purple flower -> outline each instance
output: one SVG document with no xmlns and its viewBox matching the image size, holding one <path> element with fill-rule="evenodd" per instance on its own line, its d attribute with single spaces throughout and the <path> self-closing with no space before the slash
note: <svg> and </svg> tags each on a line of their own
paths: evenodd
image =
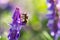
<svg viewBox="0 0 60 40">
<path fill-rule="evenodd" d="M 20 16 L 21 16 L 19 11 L 19 7 L 18 9 L 17 7 L 14 13 L 12 19 L 13 17 L 13 23 L 11 24 L 15 25 L 20 24 L 20 19 L 21 21 Z"/>
<path fill-rule="evenodd" d="M 49 7 L 48 10 L 52 10 L 52 12 L 55 8 L 53 7 L 56 5 L 52 4 L 51 5 L 50 9 Z"/>
<path fill-rule="evenodd" d="M 58 29 L 60 29 L 60 21 L 58 21 L 57 26 L 58 24 Z"/>
<path fill-rule="evenodd" d="M 54 21 L 54 16 L 52 14 L 48 14 L 46 15 L 48 19 L 49 20 L 53 19 Z"/>
<path fill-rule="evenodd" d="M 8 36 L 9 40 L 18 40 L 19 35 L 19 31 L 16 29 L 10 29 L 10 32 Z"/>
<path fill-rule="evenodd" d="M 47 26 L 48 26 L 50 30 L 51 30 L 53 26 L 54 20 L 48 20 Z"/>
<path fill-rule="evenodd" d="M 47 0 L 47 2 L 51 4 L 50 8 L 48 8 L 48 10 L 52 10 L 52 12 L 55 8 L 54 0 Z"/>
</svg>

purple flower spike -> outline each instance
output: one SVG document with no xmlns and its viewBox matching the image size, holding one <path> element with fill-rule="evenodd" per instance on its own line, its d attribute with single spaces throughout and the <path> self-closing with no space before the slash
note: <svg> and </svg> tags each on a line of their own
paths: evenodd
<svg viewBox="0 0 60 40">
<path fill-rule="evenodd" d="M 52 13 L 46 16 L 48 16 L 48 25 L 47 23 L 48 28 L 54 32 L 54 35 L 56 33 L 57 29 L 56 25 L 57 27 L 55 19 L 56 15 L 56 11 L 55 13 L 56 9 L 55 11 L 56 5 L 54 0 L 48 0 L 48 1 L 51 5 L 51 7 L 47 9 L 50 11 L 52 11 Z M 53 21 L 52 22 L 52 20 L 53 20 Z"/>
<path fill-rule="evenodd" d="M 54 38 L 54 40 L 58 40 L 58 39 L 60 35 L 60 18 L 59 9 L 57 9 L 56 4 L 57 6 L 57 1 L 60 1 L 60 0 L 48 0 L 48 1 L 51 5 L 51 7 L 47 9 L 50 11 L 53 11 L 52 14 L 47 15 L 48 17 L 47 16 L 48 20 L 48 21 L 47 25 L 51 32 L 50 31 L 51 34 Z"/>
<path fill-rule="evenodd" d="M 22 17 L 19 11 L 19 7 L 18 9 L 17 7 L 14 13 L 12 18 L 13 20 L 11 24 L 10 33 L 9 31 L 8 39 L 11 40 L 18 40 L 18 39 L 20 35 L 20 31 L 23 25 L 26 25 L 27 21 L 27 17 L 28 18 L 26 14 L 22 14 Z"/>
<path fill-rule="evenodd" d="M 9 31 L 8 39 L 11 40 L 18 40 L 20 33 L 20 29 L 21 31 L 22 26 L 20 26 L 21 21 L 20 16 L 21 16 L 19 11 L 19 7 L 18 9 L 17 7 L 14 13 L 12 18 L 13 20 L 11 24 L 10 33 Z"/>
</svg>

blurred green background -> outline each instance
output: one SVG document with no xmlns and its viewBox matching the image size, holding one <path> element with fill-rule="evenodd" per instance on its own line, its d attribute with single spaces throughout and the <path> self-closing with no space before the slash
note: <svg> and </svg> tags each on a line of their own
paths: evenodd
<svg viewBox="0 0 60 40">
<path fill-rule="evenodd" d="M 9 27 L 11 26 L 9 25 L 12 22 L 12 14 L 13 14 L 13 11 L 12 10 L 15 6 L 19 6 L 21 9 L 20 9 L 22 12 L 25 12 L 26 10 L 27 14 L 28 14 L 28 22 L 25 28 L 22 28 L 21 32 L 20 33 L 21 34 L 19 38 L 19 40 L 53 40 L 53 37 L 50 34 L 48 27 L 46 25 L 47 24 L 47 20 L 45 15 L 47 14 L 47 5 L 46 2 L 47 0 L 11 0 L 9 1 L 10 6 L 7 6 L 6 8 L 4 8 L 6 6 L 4 5 L 4 7 L 1 8 L 1 5 L 3 5 L 3 4 L 0 5 L 0 40 L 8 40 L 7 34 L 8 35 Z M 14 6 L 11 5 L 14 4 Z M 11 7 L 13 7 L 11 8 Z M 7 5 L 7 4 L 6 5 Z M 4 9 L 3 8 L 4 8 Z M 10 8 L 10 9 L 9 8 Z"/>
</svg>

